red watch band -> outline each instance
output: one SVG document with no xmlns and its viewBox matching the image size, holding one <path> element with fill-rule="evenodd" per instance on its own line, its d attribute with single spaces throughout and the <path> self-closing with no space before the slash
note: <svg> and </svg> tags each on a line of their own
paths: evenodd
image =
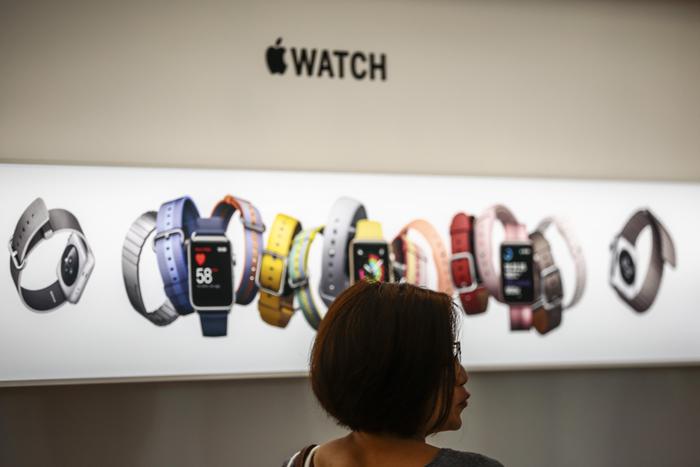
<svg viewBox="0 0 700 467">
<path fill-rule="evenodd" d="M 450 269 L 454 287 L 458 294 L 463 308 L 466 314 L 471 315 L 485 312 L 488 306 L 489 291 L 480 284 L 474 253 L 474 243 L 473 239 L 475 222 L 475 218 L 459 212 L 453 217 L 450 228 L 452 255 L 450 262 Z"/>
</svg>

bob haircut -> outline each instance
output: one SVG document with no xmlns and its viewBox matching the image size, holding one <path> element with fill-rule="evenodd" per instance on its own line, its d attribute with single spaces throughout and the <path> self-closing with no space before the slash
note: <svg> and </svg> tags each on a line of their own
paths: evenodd
<svg viewBox="0 0 700 467">
<path fill-rule="evenodd" d="M 322 407 L 343 426 L 355 431 L 391 434 L 404 438 L 436 432 L 446 421 L 450 413 L 456 375 L 453 345 L 457 328 L 457 315 L 452 299 L 447 295 L 404 283 L 400 284 L 360 281 L 339 295 L 331 305 L 320 325 L 311 355 L 311 380 L 312 388 Z M 438 416 L 432 426 L 427 426 L 438 404 Z"/>
</svg>

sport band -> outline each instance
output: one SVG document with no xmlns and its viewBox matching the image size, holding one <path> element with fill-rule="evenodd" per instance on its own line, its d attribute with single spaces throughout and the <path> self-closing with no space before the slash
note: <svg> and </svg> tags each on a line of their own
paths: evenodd
<svg viewBox="0 0 700 467">
<path fill-rule="evenodd" d="M 349 244 L 354 235 L 355 227 L 358 220 L 367 218 L 365 207 L 359 202 L 349 197 L 341 197 L 333 204 L 327 221 L 325 225 L 322 267 L 322 273 L 320 285 L 320 295 L 324 303 L 329 306 L 338 294 L 348 287 L 349 283 L 348 266 L 348 259 L 347 255 Z"/>
</svg>

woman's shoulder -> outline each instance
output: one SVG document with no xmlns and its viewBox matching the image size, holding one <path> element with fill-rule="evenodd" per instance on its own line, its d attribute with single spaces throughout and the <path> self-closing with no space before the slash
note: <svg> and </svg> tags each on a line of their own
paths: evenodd
<svg viewBox="0 0 700 467">
<path fill-rule="evenodd" d="M 498 461 L 481 454 L 476 453 L 452 450 L 453 449 L 444 448 L 439 450 L 438 455 L 425 467 L 503 467 L 503 465 Z"/>
</svg>

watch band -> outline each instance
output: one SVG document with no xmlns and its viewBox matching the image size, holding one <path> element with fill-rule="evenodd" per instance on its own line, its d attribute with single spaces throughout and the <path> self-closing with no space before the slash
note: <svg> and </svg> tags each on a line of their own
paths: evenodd
<svg viewBox="0 0 700 467">
<path fill-rule="evenodd" d="M 575 232 L 565 220 L 558 217 L 550 216 L 541 221 L 536 230 L 546 237 L 546 231 L 553 224 L 565 242 L 573 260 L 575 267 L 575 273 L 576 277 L 574 293 L 570 300 L 564 302 L 562 306 L 563 310 L 569 309 L 578 303 L 582 297 L 585 290 L 587 277 L 585 257 Z"/>
<path fill-rule="evenodd" d="M 290 251 L 294 237 L 301 231 L 301 223 L 295 218 L 282 214 L 277 214 L 270 230 L 267 244 L 263 252 L 257 277 L 260 294 L 258 302 L 258 309 L 263 320 L 269 324 L 280 327 L 286 327 L 294 311 L 294 290 L 287 282 L 287 271 Z"/>
<path fill-rule="evenodd" d="M 150 211 L 143 214 L 134 221 L 126 235 L 122 250 L 122 273 L 128 298 L 133 308 L 152 323 L 159 326 L 164 326 L 173 322 L 178 316 L 170 300 L 166 298 L 163 304 L 153 311 L 148 311 L 143 300 L 139 276 L 139 264 L 141 255 L 147 239 L 156 228 L 156 212 Z"/>
<path fill-rule="evenodd" d="M 27 289 L 21 286 L 21 276 L 28 257 L 31 252 L 42 240 L 50 238 L 56 231 L 69 230 L 75 232 L 87 248 L 87 243 L 77 218 L 67 210 L 61 209 L 54 209 L 48 210 L 42 198 L 37 198 L 26 208 L 16 225 L 13 235 L 8 244 L 10 255 L 10 272 L 16 288 L 23 303 L 33 311 L 42 312 L 53 310 L 61 305 L 67 300 L 58 280 L 43 289 L 35 290 Z"/>
<path fill-rule="evenodd" d="M 219 310 L 207 310 L 205 311 L 197 310 L 200 318 L 200 322 L 203 336 L 208 337 L 219 337 L 227 335 L 227 328 L 229 308 L 223 308 Z M 227 228 L 230 217 L 226 218 L 214 216 L 209 218 L 197 218 L 195 222 L 194 231 L 194 235 L 209 235 L 224 236 Z"/>
<path fill-rule="evenodd" d="M 348 266 L 348 259 L 347 255 L 349 244 L 353 237 L 357 220 L 366 219 L 367 215 L 364 206 L 359 202 L 349 197 L 341 197 L 334 202 L 327 221 L 325 225 L 321 281 L 320 282 L 320 295 L 324 303 L 329 306 L 338 294 L 348 287 L 349 283 Z"/>
<path fill-rule="evenodd" d="M 650 308 L 657 296 L 663 273 L 664 262 L 669 263 L 672 267 L 676 267 L 676 255 L 673 241 L 668 231 L 653 213 L 647 209 L 638 211 L 632 216 L 624 227 L 620 235 L 634 245 L 641 231 L 647 226 L 651 226 L 652 236 L 652 250 L 647 273 L 641 288 L 637 296 L 630 300 L 625 297 L 616 289 L 619 296 L 638 312 L 643 312 Z"/>
<path fill-rule="evenodd" d="M 165 293 L 180 315 L 191 314 L 194 310 L 189 299 L 189 286 L 188 279 L 189 275 L 185 242 L 191 235 L 195 228 L 199 213 L 194 203 L 189 197 L 185 196 L 162 204 L 157 214 L 156 225 L 157 230 L 154 239 L 154 245 L 157 256 L 160 273 L 163 280 Z"/>
<path fill-rule="evenodd" d="M 503 293 L 501 289 L 501 274 L 494 266 L 492 256 L 492 231 L 496 219 L 504 225 L 506 241 L 528 241 L 529 239 L 525 226 L 519 223 L 513 213 L 503 205 L 493 205 L 486 210 L 478 218 L 476 224 L 476 238 L 477 262 L 483 283 L 491 295 L 499 301 L 504 302 Z M 527 305 L 511 305 L 510 310 L 510 316 L 511 330 L 525 330 L 530 328 L 532 324 L 532 308 Z"/>
<path fill-rule="evenodd" d="M 452 295 L 454 291 L 452 286 L 448 262 L 448 255 L 447 250 L 439 234 L 432 224 L 422 219 L 415 219 L 404 226 L 391 244 L 402 247 L 402 239 L 406 239 L 410 230 L 414 230 L 421 234 L 430 246 L 437 274 L 437 289 L 441 292 Z M 396 256 L 397 251 L 395 248 L 394 252 Z M 396 242 L 397 238 L 400 241 Z"/>
<path fill-rule="evenodd" d="M 293 242 L 289 257 L 288 268 L 288 281 L 290 285 L 295 291 L 297 302 L 304 316 L 308 323 L 312 328 L 317 330 L 322 319 L 321 312 L 323 305 L 318 304 L 312 295 L 309 281 L 308 262 L 308 258 L 312 243 L 318 236 L 323 234 L 324 230 L 323 225 L 315 228 L 302 231 L 295 236 Z"/>
<path fill-rule="evenodd" d="M 560 325 L 562 317 L 562 310 L 563 290 L 561 273 L 554 261 L 549 243 L 542 232 L 537 230 L 529 235 L 533 245 L 533 254 L 536 283 L 536 288 L 540 291 L 539 299 L 533 306 L 533 324 L 539 333 L 546 334 Z"/>
<path fill-rule="evenodd" d="M 421 246 L 414 242 L 406 235 L 397 235 L 392 242 L 392 250 L 394 254 L 394 260 L 392 264 L 395 278 L 400 282 L 404 282 L 422 287 L 428 287 L 427 266 L 427 258 Z"/>
<path fill-rule="evenodd" d="M 354 240 L 365 241 L 384 241 L 383 231 L 381 223 L 377 221 L 362 219 L 357 222 Z"/>
<path fill-rule="evenodd" d="M 241 222 L 244 228 L 245 240 L 245 253 L 242 276 L 235 293 L 236 303 L 243 305 L 251 304 L 258 292 L 256 281 L 257 271 L 263 246 L 263 234 L 265 227 L 259 211 L 252 203 L 241 198 L 228 195 L 219 202 L 213 210 L 212 217 L 218 216 L 224 218 L 227 225 L 235 212 L 239 212 Z"/>
<path fill-rule="evenodd" d="M 474 253 L 475 236 L 474 232 L 476 219 L 464 213 L 458 213 L 453 217 L 450 228 L 452 254 L 450 263 L 453 285 L 459 297 L 463 309 L 468 316 L 485 312 L 488 306 L 489 293 L 486 287 L 482 285 Z"/>
</svg>

